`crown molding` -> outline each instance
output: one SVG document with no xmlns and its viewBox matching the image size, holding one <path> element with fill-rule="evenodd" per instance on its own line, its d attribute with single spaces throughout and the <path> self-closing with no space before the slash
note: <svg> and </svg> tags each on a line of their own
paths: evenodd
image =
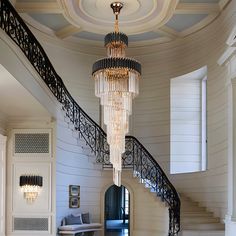
<svg viewBox="0 0 236 236">
<path fill-rule="evenodd" d="M 220 8 L 219 4 L 201 3 L 179 3 L 175 11 L 175 14 L 206 14 L 219 13 L 221 9 Z"/>
<path fill-rule="evenodd" d="M 76 27 L 72 25 L 68 25 L 70 26 L 67 26 L 55 32 L 55 34 L 58 38 L 63 39 L 67 38 L 81 31 L 81 28 Z"/>
<path fill-rule="evenodd" d="M 16 9 L 18 13 L 49 13 L 53 14 L 60 13 L 60 15 L 63 11 L 60 7 L 57 2 L 20 2 L 16 1 L 15 6 Z"/>
</svg>

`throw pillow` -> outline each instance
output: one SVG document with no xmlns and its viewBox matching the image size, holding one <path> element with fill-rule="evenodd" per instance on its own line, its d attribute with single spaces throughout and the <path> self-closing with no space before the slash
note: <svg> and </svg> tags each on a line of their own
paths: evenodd
<svg viewBox="0 0 236 236">
<path fill-rule="evenodd" d="M 66 217 L 66 225 L 70 225 L 81 224 L 83 223 L 81 217 L 81 215 L 77 216 L 70 215 Z"/>
<path fill-rule="evenodd" d="M 90 218 L 89 213 L 83 213 L 82 216 L 82 220 L 84 224 L 90 224 L 91 222 L 90 223 Z"/>
<path fill-rule="evenodd" d="M 62 226 L 66 225 L 66 217 L 64 217 L 61 222 L 61 226 Z"/>
</svg>

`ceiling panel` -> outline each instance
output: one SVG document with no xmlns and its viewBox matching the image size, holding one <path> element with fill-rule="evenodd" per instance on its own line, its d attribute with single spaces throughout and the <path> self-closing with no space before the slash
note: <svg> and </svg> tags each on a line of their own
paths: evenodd
<svg viewBox="0 0 236 236">
<path fill-rule="evenodd" d="M 151 32 L 146 32 L 141 34 L 131 35 L 129 37 L 129 41 L 132 42 L 147 40 L 153 40 L 161 37 L 162 35 L 156 32 L 150 31 Z"/>
<path fill-rule="evenodd" d="M 178 32 L 184 31 L 185 30 L 191 27 L 202 20 L 208 16 L 207 14 L 175 14 L 166 25 L 167 26 L 173 29 Z"/>
<path fill-rule="evenodd" d="M 67 20 L 66 20 L 62 14 L 31 14 L 33 13 L 29 14 L 33 19 L 46 26 L 55 31 L 60 30 L 60 29 L 65 27 L 69 25 L 70 25 Z"/>
<path fill-rule="evenodd" d="M 103 41 L 104 39 L 104 37 L 105 35 L 93 33 L 85 31 L 81 31 L 81 32 L 75 34 L 74 36 L 79 38 L 88 40 Z"/>
</svg>

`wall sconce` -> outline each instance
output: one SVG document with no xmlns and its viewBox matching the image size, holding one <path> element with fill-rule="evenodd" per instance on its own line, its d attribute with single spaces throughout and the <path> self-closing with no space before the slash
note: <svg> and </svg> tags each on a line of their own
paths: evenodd
<svg viewBox="0 0 236 236">
<path fill-rule="evenodd" d="M 24 198 L 26 199 L 27 203 L 33 203 L 37 197 L 40 190 L 43 185 L 43 178 L 42 176 L 30 175 L 21 175 L 20 178 L 20 183 L 19 183 L 21 188 L 24 193 Z"/>
</svg>

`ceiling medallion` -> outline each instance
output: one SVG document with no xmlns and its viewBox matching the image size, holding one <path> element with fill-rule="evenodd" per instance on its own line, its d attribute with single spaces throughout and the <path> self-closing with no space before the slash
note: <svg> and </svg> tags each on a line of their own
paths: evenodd
<svg viewBox="0 0 236 236">
<path fill-rule="evenodd" d="M 139 80 L 141 76 L 141 64 L 135 60 L 130 58 L 127 58 L 125 54 L 125 50 L 128 45 L 128 37 L 123 33 L 119 32 L 119 24 L 118 17 L 123 5 L 121 2 L 114 2 L 110 5 L 115 15 L 115 30 L 105 36 L 104 42 L 107 50 L 107 57 L 99 60 L 93 64 L 92 73 L 95 83 L 95 95 L 100 98 L 100 102 L 104 109 L 104 123 L 107 127 L 107 141 L 110 147 L 110 161 L 113 166 L 113 181 L 117 186 L 121 186 L 122 155 L 125 151 L 125 136 L 129 130 L 129 117 L 132 112 L 132 99 L 138 95 L 139 91 Z"/>
</svg>

